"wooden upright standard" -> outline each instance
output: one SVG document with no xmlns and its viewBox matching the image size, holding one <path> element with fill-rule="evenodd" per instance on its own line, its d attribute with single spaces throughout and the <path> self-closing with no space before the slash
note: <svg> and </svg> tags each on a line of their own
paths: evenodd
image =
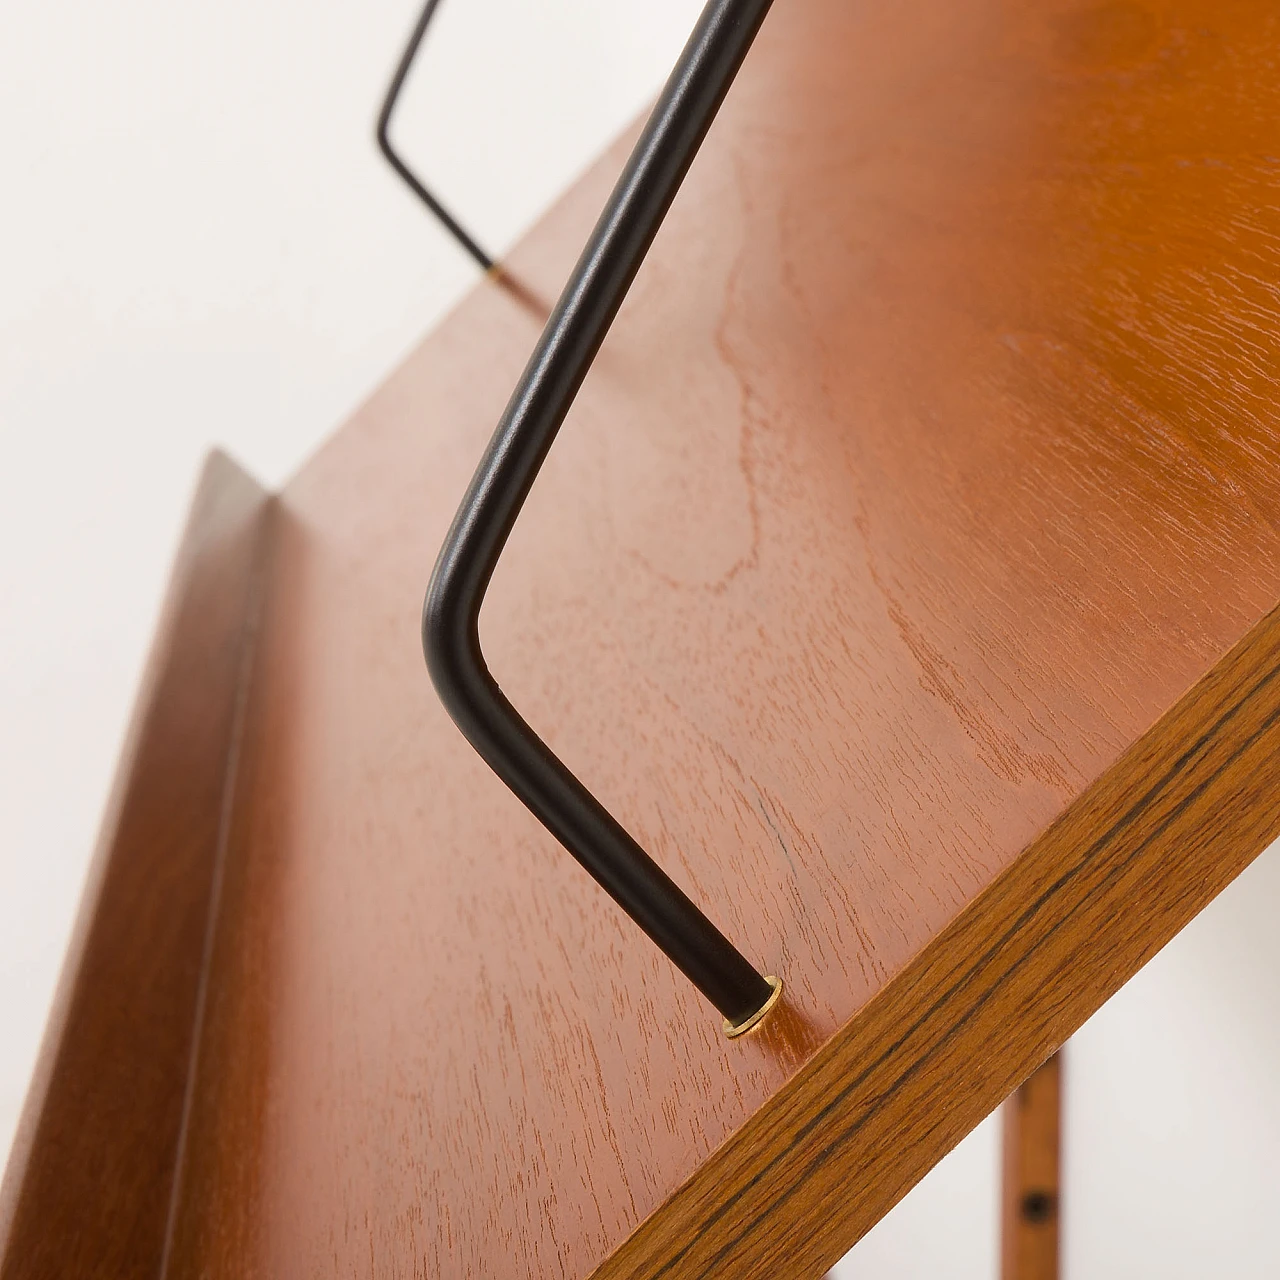
<svg viewBox="0 0 1280 1280">
<path fill-rule="evenodd" d="M 1004 1107 L 1001 1225 L 1001 1280 L 1058 1280 L 1060 1256 L 1060 1151 L 1062 1054 L 1056 1054 L 1019 1087 Z"/>
</svg>

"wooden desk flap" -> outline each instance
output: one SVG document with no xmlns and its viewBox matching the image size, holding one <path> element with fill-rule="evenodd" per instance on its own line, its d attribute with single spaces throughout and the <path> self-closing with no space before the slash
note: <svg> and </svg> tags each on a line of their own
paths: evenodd
<svg viewBox="0 0 1280 1280">
<path fill-rule="evenodd" d="M 246 733 L 168 1261 L 170 1276 L 816 1277 L 1280 829 L 1280 638 L 1266 615 L 1280 595 L 1277 248 L 1280 243 L 1280 20 L 1266 3 L 779 0 L 539 481 L 496 578 L 481 626 L 494 672 L 517 707 L 751 959 L 786 979 L 785 1007 L 761 1032 L 730 1043 L 712 1012 L 480 763 L 441 711 L 422 668 L 416 618 L 435 549 L 537 331 L 536 317 L 482 285 L 285 491 Z M 511 258 L 535 292 L 553 296 L 604 197 L 617 153 L 573 190 Z"/>
</svg>

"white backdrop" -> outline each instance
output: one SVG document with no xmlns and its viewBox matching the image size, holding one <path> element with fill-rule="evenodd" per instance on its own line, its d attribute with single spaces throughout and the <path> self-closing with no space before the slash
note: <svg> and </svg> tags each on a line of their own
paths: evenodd
<svg viewBox="0 0 1280 1280">
<path fill-rule="evenodd" d="M 171 556 L 202 453 L 221 443 L 267 483 L 280 483 L 474 280 L 475 272 L 385 168 L 372 147 L 372 118 L 418 0 L 222 0 L 215 6 L 155 0 L 48 0 L 0 11 L 0 798 L 0 1157 L 8 1151 Z M 1279 1276 L 1280 1103 L 1277 1099 L 1280 855 L 1273 850 L 1076 1037 L 1068 1063 L 1067 1273 L 1082 1280 Z M 446 0 L 401 107 L 397 137 L 485 243 L 499 250 L 511 241 L 653 94 L 693 20 L 698 1 Z M 996 1125 L 986 1123 L 840 1264 L 840 1277 L 994 1279 Z"/>
</svg>

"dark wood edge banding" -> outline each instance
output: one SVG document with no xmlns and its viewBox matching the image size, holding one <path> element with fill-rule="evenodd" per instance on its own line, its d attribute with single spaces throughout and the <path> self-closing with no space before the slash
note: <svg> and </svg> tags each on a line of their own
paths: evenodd
<svg viewBox="0 0 1280 1280">
<path fill-rule="evenodd" d="M 216 872 L 225 834 L 244 691 L 248 679 L 273 504 L 266 491 L 222 454 L 214 453 L 203 468 L 161 614 L 36 1068 L 0 1192 L 0 1277 L 8 1280 L 65 1275 L 155 1276 L 159 1273 L 175 1171 Z"/>
<path fill-rule="evenodd" d="M 1269 614 L 1021 854 L 1013 864 L 815 1055 L 811 1061 L 595 1272 L 596 1279 L 820 1277 L 927 1172 L 1260 853 L 1280 829 L 1280 614 Z"/>
</svg>

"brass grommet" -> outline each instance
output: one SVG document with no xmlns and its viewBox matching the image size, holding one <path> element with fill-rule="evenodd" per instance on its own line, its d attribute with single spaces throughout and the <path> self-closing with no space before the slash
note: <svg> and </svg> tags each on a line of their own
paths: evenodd
<svg viewBox="0 0 1280 1280">
<path fill-rule="evenodd" d="M 762 1022 L 780 998 L 783 987 L 782 979 L 768 974 L 764 980 L 772 987 L 772 993 L 760 1008 L 739 1024 L 731 1024 L 726 1018 L 723 1022 L 723 1031 L 728 1038 L 736 1038 L 750 1031 Z"/>
</svg>

